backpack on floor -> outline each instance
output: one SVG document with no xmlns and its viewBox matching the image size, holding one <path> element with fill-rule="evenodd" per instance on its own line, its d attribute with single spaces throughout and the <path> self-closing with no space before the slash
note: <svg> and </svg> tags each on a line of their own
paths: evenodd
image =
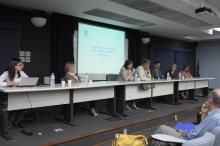
<svg viewBox="0 0 220 146">
<path fill-rule="evenodd" d="M 121 134 L 117 134 L 115 135 L 115 139 L 112 143 L 112 146 L 144 146 L 148 145 L 148 142 L 145 136 L 141 135 L 133 135 Z"/>
</svg>

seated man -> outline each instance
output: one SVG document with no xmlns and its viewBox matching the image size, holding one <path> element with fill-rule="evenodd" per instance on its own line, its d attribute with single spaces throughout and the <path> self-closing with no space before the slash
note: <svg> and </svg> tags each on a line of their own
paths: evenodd
<svg viewBox="0 0 220 146">
<path fill-rule="evenodd" d="M 150 67 L 149 69 L 150 65 L 150 60 L 146 59 L 145 58 L 142 62 L 142 65 L 138 66 L 136 70 L 141 80 L 151 80 L 154 78 L 151 76 Z"/>
<path fill-rule="evenodd" d="M 162 76 L 160 68 L 160 61 L 159 63 L 158 61 L 154 63 L 154 69 L 151 70 L 151 74 L 154 79 L 162 79 Z"/>
<path fill-rule="evenodd" d="M 185 131 L 179 130 L 178 132 L 172 128 L 169 127 L 164 125 L 161 126 L 157 129 L 156 134 L 164 134 L 169 135 L 180 138 L 188 140 L 194 139 L 200 137 L 206 132 L 211 132 L 212 129 L 218 126 L 220 126 L 220 89 L 216 89 L 211 92 L 210 93 L 207 102 L 203 104 L 202 109 L 203 116 L 202 117 L 202 121 L 190 131 Z M 154 140 L 152 142 L 152 146 L 165 146 L 169 144 L 162 142 L 161 142 Z M 207 114 L 207 118 L 206 116 Z"/>
</svg>

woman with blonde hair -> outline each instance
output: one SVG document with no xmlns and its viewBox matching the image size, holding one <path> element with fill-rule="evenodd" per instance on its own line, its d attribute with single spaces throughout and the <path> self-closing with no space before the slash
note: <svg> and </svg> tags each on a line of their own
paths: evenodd
<svg viewBox="0 0 220 146">
<path fill-rule="evenodd" d="M 65 70 L 66 74 L 65 74 L 64 78 L 66 81 L 71 80 L 72 80 L 73 83 L 79 83 L 84 82 L 83 78 L 79 76 L 75 73 L 75 63 L 73 62 L 67 62 L 65 66 Z M 89 113 L 94 116 L 98 116 L 98 115 L 95 110 L 95 105 L 96 107 L 95 101 L 89 101 L 90 107 L 90 111 Z M 77 109 L 78 105 L 78 104 L 75 105 Z"/>
<path fill-rule="evenodd" d="M 172 63 L 174 64 L 171 64 L 170 69 L 166 72 L 165 77 L 166 79 L 167 77 L 167 73 L 169 73 L 169 74 L 172 79 L 177 78 L 178 78 L 177 70 L 177 66 L 176 63 Z"/>
</svg>

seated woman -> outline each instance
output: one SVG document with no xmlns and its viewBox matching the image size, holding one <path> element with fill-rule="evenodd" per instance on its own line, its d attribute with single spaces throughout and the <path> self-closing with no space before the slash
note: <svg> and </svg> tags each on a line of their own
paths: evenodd
<svg viewBox="0 0 220 146">
<path fill-rule="evenodd" d="M 73 83 L 80 83 L 84 81 L 82 78 L 74 73 L 75 69 L 75 65 L 74 67 L 75 63 L 73 62 L 67 62 L 65 66 L 65 71 L 66 73 L 64 78 L 67 82 L 67 80 L 72 80 Z M 89 102 L 90 106 L 90 114 L 92 114 L 94 116 L 98 116 L 98 115 L 95 110 L 95 101 L 91 101 Z"/>
<path fill-rule="evenodd" d="M 190 69 L 189 65 L 185 65 L 182 71 L 181 72 L 181 76 L 184 76 L 184 78 L 193 78 L 193 77 L 190 73 Z"/>
<path fill-rule="evenodd" d="M 167 73 L 169 73 L 170 77 L 173 79 L 178 78 L 177 70 L 177 66 L 174 62 L 170 67 L 170 69 L 166 72 L 165 77 L 166 79 L 167 77 Z"/>
<path fill-rule="evenodd" d="M 181 72 L 181 76 L 185 78 L 193 78 L 193 77 L 190 73 L 190 69 L 189 65 L 185 65 L 182 71 Z M 188 95 L 186 94 L 188 94 L 188 90 L 184 90 L 186 91 L 183 91 L 180 93 L 183 99 L 188 99 Z"/>
<path fill-rule="evenodd" d="M 21 78 L 24 77 L 29 77 L 21 70 L 23 69 L 23 65 L 20 59 L 16 58 L 12 58 L 10 61 L 10 62 L 7 69 L 6 70 L 0 77 L 0 86 L 19 86 Z M 18 125 L 18 124 L 22 119 L 24 115 L 26 112 L 26 110 L 14 110 L 9 112 L 8 123 L 8 127 L 11 128 Z"/>
<path fill-rule="evenodd" d="M 135 69 L 133 67 L 133 62 L 130 60 L 126 60 L 124 64 L 119 73 L 118 77 L 118 81 L 134 81 L 134 77 Z M 134 109 L 140 109 L 136 106 L 135 101 L 136 100 L 132 100 L 131 103 L 131 107 Z M 126 102 L 125 105 L 125 109 L 130 109 L 129 104 L 129 102 Z"/>
</svg>

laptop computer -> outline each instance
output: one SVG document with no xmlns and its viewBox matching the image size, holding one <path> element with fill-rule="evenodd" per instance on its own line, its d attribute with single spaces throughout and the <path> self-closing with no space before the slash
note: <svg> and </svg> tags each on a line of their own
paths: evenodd
<svg viewBox="0 0 220 146">
<path fill-rule="evenodd" d="M 39 78 L 37 77 L 29 77 L 31 78 L 27 77 L 22 77 L 20 81 L 20 83 L 19 87 L 32 87 L 36 86 Z"/>
</svg>

